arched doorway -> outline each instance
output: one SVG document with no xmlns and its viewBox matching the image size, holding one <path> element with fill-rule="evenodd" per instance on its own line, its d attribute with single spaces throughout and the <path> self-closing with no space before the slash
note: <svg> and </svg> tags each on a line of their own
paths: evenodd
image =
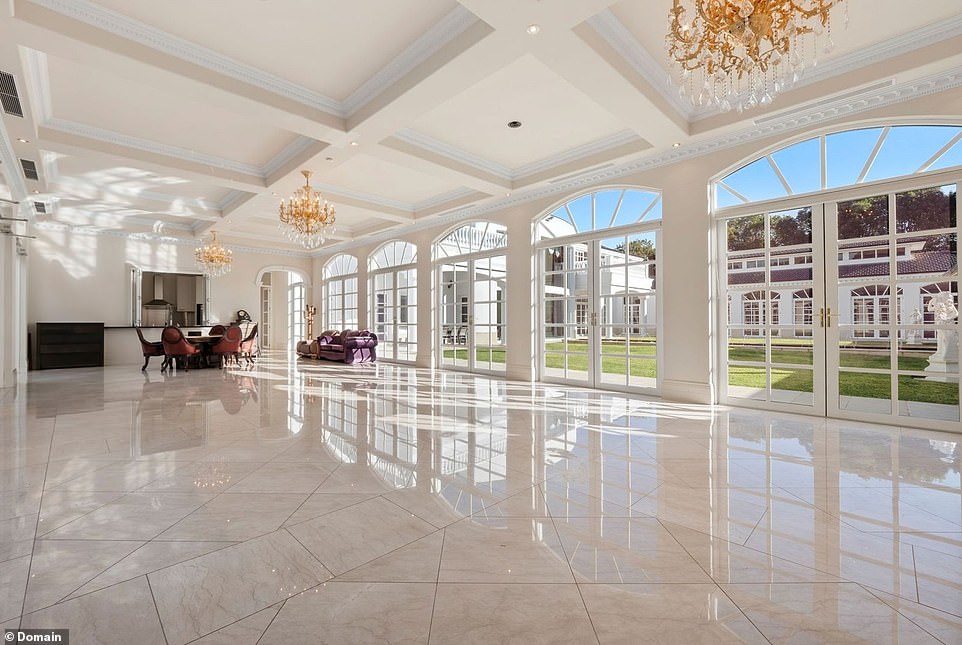
<svg viewBox="0 0 962 645">
<path fill-rule="evenodd" d="M 434 268 L 438 283 L 437 340 L 439 366 L 490 372 L 504 372 L 506 368 L 506 296 L 507 270 L 506 265 L 507 227 L 489 222 L 474 222 L 460 227 L 439 239 L 433 246 Z"/>
<path fill-rule="evenodd" d="M 416 273 L 417 249 L 413 244 L 401 241 L 392 241 L 381 246 L 370 255 L 368 262 L 371 305 L 369 310 L 373 313 L 374 328 L 379 338 L 378 356 L 387 360 L 414 362 L 417 354 L 417 277 Z"/>
<path fill-rule="evenodd" d="M 721 401 L 831 416 L 957 430 L 960 421 L 957 317 L 924 316 L 934 291 L 954 309 L 958 306 L 957 242 L 959 233 L 956 197 L 962 174 L 962 126 L 882 125 L 827 133 L 772 150 L 713 182 L 713 211 L 717 233 L 718 290 L 731 301 L 728 314 L 716 311 L 718 334 L 719 393 Z M 750 319 L 738 312 L 761 312 Z M 765 301 L 751 295 L 774 294 Z"/>
<path fill-rule="evenodd" d="M 538 263 L 541 283 L 540 306 L 543 349 L 539 376 L 544 380 L 628 390 L 657 391 L 660 356 L 657 339 L 660 326 L 660 309 L 657 287 L 658 249 L 661 232 L 661 198 L 657 192 L 621 187 L 600 190 L 571 199 L 538 218 L 536 225 Z"/>
</svg>

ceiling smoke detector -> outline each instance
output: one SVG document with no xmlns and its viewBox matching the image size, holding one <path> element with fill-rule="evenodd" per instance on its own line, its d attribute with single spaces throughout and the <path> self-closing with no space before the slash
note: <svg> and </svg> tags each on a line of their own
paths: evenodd
<svg viewBox="0 0 962 645">
<path fill-rule="evenodd" d="M 514 129 L 520 128 L 523 124 L 519 121 L 515 120 L 507 123 L 507 127 Z"/>
</svg>

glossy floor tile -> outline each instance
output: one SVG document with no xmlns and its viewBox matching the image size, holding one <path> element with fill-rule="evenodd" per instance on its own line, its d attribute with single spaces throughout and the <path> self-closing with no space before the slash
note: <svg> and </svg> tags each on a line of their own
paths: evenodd
<svg viewBox="0 0 962 645">
<path fill-rule="evenodd" d="M 785 642 L 962 643 L 962 435 L 767 412 L 664 402 L 613 393 L 395 366 L 296 362 L 267 353 L 252 368 L 140 374 L 135 367 L 31 372 L 29 382 L 0 400 L 0 626 L 69 627 L 74 642 L 202 643 L 359 642 L 466 643 Z"/>
</svg>

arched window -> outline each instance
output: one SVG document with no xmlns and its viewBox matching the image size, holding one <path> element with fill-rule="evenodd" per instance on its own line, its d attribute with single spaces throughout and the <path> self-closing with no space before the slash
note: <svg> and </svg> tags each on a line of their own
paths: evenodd
<svg viewBox="0 0 962 645">
<path fill-rule="evenodd" d="M 410 361 L 415 360 L 417 348 L 417 277 L 416 273 L 417 250 L 415 245 L 401 241 L 393 241 L 385 244 L 373 252 L 368 260 L 370 279 L 369 290 L 375 331 L 379 338 L 378 354 L 383 358 Z"/>
<path fill-rule="evenodd" d="M 822 135 L 796 143 L 767 154 L 728 174 L 714 184 L 715 209 L 721 209 L 738 205 L 830 190 L 848 186 L 962 166 L 962 126 L 948 125 L 897 125 L 856 129 Z"/>
<path fill-rule="evenodd" d="M 358 307 L 357 298 L 358 286 L 357 279 L 358 262 L 356 257 L 346 254 L 341 254 L 330 259 L 324 267 L 323 274 L 324 279 L 325 329 L 339 330 L 356 328 L 358 324 Z"/>
<path fill-rule="evenodd" d="M 541 218 L 538 224 L 538 234 L 540 239 L 561 237 L 622 226 L 656 221 L 661 219 L 662 211 L 661 195 L 655 192 L 630 189 L 608 189 L 581 196 L 558 207 Z"/>
<path fill-rule="evenodd" d="M 538 264 L 540 270 L 541 296 L 539 306 L 543 347 L 541 354 L 541 374 L 545 379 L 622 389 L 644 388 L 653 391 L 658 387 L 660 354 L 657 340 L 660 326 L 657 283 L 662 206 L 660 193 L 643 189 L 618 187 L 603 189 L 576 197 L 542 215 L 536 221 Z"/>
<path fill-rule="evenodd" d="M 433 249 L 438 301 L 437 317 L 439 364 L 445 367 L 457 367 L 475 370 L 502 372 L 506 369 L 507 342 L 506 323 L 507 255 L 507 228 L 501 224 L 480 221 L 464 225 L 438 240 Z"/>
<path fill-rule="evenodd" d="M 507 247 L 507 228 L 503 225 L 495 223 L 480 221 L 465 225 L 453 231 L 442 239 L 435 243 L 433 250 L 435 260 L 446 258 L 496 250 Z"/>
</svg>

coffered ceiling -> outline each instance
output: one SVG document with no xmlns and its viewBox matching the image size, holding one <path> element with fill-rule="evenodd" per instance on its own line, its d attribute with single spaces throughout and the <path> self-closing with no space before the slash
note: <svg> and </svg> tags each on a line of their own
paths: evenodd
<svg viewBox="0 0 962 645">
<path fill-rule="evenodd" d="M 9 0 L 0 11 L 0 70 L 13 75 L 24 115 L 3 114 L 0 149 L 1 195 L 45 204 L 35 222 L 198 238 L 214 227 L 230 243 L 294 250 L 277 228 L 276 204 L 303 183 L 301 168 L 314 170 L 312 184 L 338 207 L 338 226 L 332 245 L 434 220 L 466 208 L 487 208 L 566 187 L 578 171 L 672 158 L 726 138 L 752 135 L 760 121 L 788 123 L 817 106 L 844 105 L 927 79 L 936 91 L 962 85 L 962 7 L 957 0 L 907 3 L 895 0 L 849 0 L 849 28 L 839 10 L 832 33 L 837 47 L 793 90 L 777 97 L 773 105 L 741 114 L 695 109 L 668 86 L 664 36 L 671 0 L 369 0 L 347 3 L 336 0 Z M 38 179 L 25 177 L 19 159 L 35 161 Z"/>
</svg>

